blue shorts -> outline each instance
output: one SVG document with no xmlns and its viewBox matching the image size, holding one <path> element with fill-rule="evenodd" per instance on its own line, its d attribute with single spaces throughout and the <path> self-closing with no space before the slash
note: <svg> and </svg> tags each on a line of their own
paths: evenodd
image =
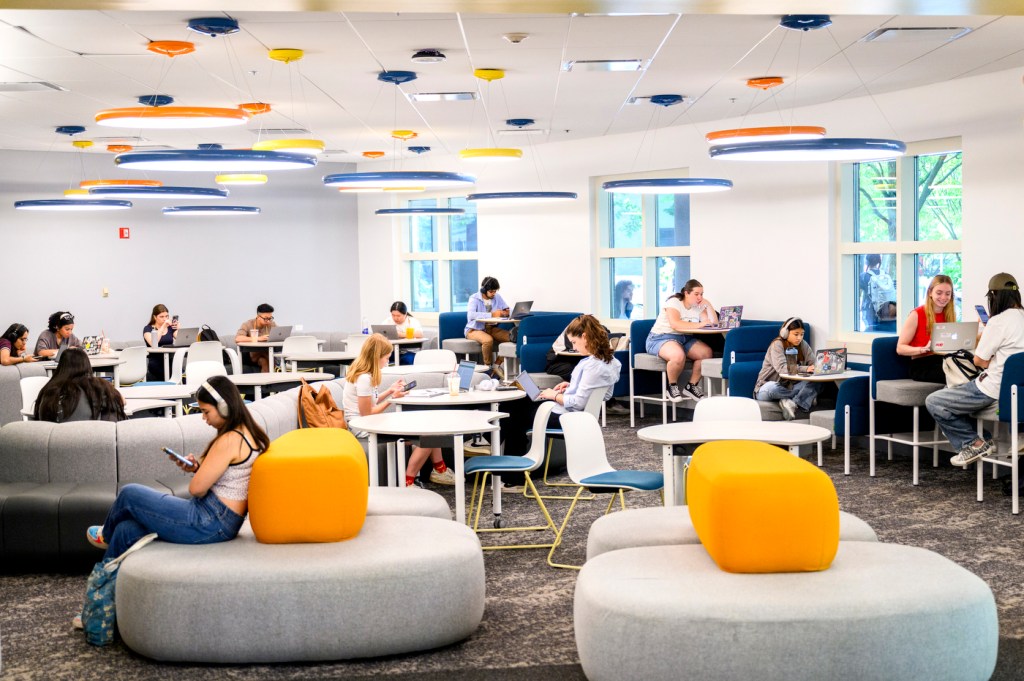
<svg viewBox="0 0 1024 681">
<path fill-rule="evenodd" d="M 688 352 L 694 344 L 699 340 L 694 336 L 682 334 L 667 333 L 663 334 L 652 334 L 647 337 L 646 344 L 646 350 L 648 354 L 658 355 L 662 346 L 668 342 L 676 342 L 682 346 L 684 352 Z"/>
</svg>

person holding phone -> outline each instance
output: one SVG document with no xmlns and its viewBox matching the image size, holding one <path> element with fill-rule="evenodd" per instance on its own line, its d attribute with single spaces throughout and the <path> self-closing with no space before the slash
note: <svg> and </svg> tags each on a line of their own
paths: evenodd
<svg viewBox="0 0 1024 681">
<path fill-rule="evenodd" d="M 179 326 L 177 315 L 169 319 L 168 308 L 162 304 L 156 304 L 152 310 L 150 322 L 143 328 L 143 339 L 148 347 L 162 347 L 174 345 Z M 161 357 L 155 353 L 150 353 L 147 359 L 147 381 L 158 381 L 163 380 L 163 363 Z"/>
<path fill-rule="evenodd" d="M 667 361 L 668 387 L 668 398 L 673 402 L 682 402 L 684 391 L 695 400 L 702 400 L 705 396 L 700 386 L 702 360 L 711 358 L 713 354 L 711 347 L 687 331 L 718 324 L 718 317 L 714 307 L 703 295 L 704 288 L 697 279 L 689 279 L 680 290 L 665 301 L 646 341 L 646 352 L 657 356 Z M 692 362 L 690 381 L 681 390 L 677 383 L 689 358 Z"/>
<path fill-rule="evenodd" d="M 75 316 L 69 311 L 59 311 L 49 315 L 47 329 L 41 333 L 37 340 L 33 354 L 46 358 L 52 358 L 57 354 L 61 347 L 68 348 L 80 348 L 82 344 L 79 338 L 73 334 L 75 323 Z"/>
<path fill-rule="evenodd" d="M 104 562 L 117 557 L 144 535 L 155 532 L 162 541 L 185 544 L 206 544 L 228 541 L 237 535 L 247 512 L 247 493 L 253 462 L 270 444 L 270 438 L 256 423 L 246 407 L 236 386 L 225 376 L 213 376 L 199 387 L 196 397 L 204 421 L 216 430 L 216 434 L 198 459 L 193 453 L 180 458 L 168 453 L 169 459 L 183 471 L 192 475 L 189 487 L 190 499 L 185 499 L 138 484 L 127 484 L 120 491 L 103 524 L 87 528 L 87 539 L 92 545 L 105 549 Z"/>
<path fill-rule="evenodd" d="M 371 334 L 363 344 L 358 357 L 349 368 L 345 380 L 342 403 L 346 422 L 359 417 L 382 413 L 390 407 L 390 397 L 400 398 L 406 395 L 406 387 L 402 379 L 397 380 L 386 390 L 381 392 L 382 375 L 381 369 L 387 366 L 394 346 L 381 334 Z M 421 469 L 429 456 L 433 465 L 430 475 L 430 481 L 436 484 L 455 485 L 454 473 L 445 465 L 440 447 L 446 439 L 442 437 L 420 439 L 419 446 L 414 447 L 408 460 L 405 481 L 406 487 L 413 486 Z M 353 431 L 365 450 L 368 446 L 368 434 L 364 431 Z M 376 452 L 367 454 L 376 456 Z"/>
<path fill-rule="evenodd" d="M 493 361 L 495 357 L 493 352 L 494 344 L 510 341 L 510 333 L 496 324 L 484 324 L 481 320 L 487 318 L 507 318 L 511 315 L 509 306 L 499 293 L 500 285 L 496 278 L 487 275 L 481 282 L 480 290 L 469 298 L 467 306 L 467 324 L 464 330 L 465 338 L 480 342 L 483 363 L 491 368 L 491 373 L 504 380 L 504 373 L 501 367 Z"/>
<path fill-rule="evenodd" d="M 0 366 L 10 366 L 21 363 L 35 362 L 36 358 L 26 353 L 26 349 L 29 330 L 24 324 L 14 323 L 9 326 L 0 339 Z"/>
<path fill-rule="evenodd" d="M 945 384 L 946 380 L 943 368 L 943 356 L 932 353 L 930 349 L 932 332 L 936 323 L 951 323 L 957 320 L 952 279 L 948 275 L 940 274 L 933 277 L 927 289 L 925 303 L 910 312 L 900 332 L 896 349 L 897 354 L 910 357 L 909 377 L 915 381 Z"/>
</svg>

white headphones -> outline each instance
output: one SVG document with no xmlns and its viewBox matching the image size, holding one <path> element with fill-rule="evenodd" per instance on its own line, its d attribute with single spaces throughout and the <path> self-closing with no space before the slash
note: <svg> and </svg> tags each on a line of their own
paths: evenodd
<svg viewBox="0 0 1024 681">
<path fill-rule="evenodd" d="M 484 379 L 477 384 L 476 389 L 482 391 L 489 391 L 496 390 L 499 385 L 499 381 L 496 379 Z"/>
<path fill-rule="evenodd" d="M 786 339 L 788 335 L 790 325 L 799 318 L 796 317 L 790 317 L 784 322 L 779 331 L 779 338 Z"/>
<path fill-rule="evenodd" d="M 217 413 L 223 418 L 225 419 L 229 418 L 230 414 L 229 406 L 216 389 L 215 390 L 208 381 L 204 381 L 201 387 L 206 390 L 215 401 Z"/>
</svg>

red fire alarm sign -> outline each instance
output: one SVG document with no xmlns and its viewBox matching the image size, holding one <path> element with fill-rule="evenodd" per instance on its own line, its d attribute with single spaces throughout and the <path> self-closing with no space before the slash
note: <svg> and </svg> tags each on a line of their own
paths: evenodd
<svg viewBox="0 0 1024 681">
<path fill-rule="evenodd" d="M 119 227 L 119 239 L 130 239 L 130 227 Z"/>
</svg>

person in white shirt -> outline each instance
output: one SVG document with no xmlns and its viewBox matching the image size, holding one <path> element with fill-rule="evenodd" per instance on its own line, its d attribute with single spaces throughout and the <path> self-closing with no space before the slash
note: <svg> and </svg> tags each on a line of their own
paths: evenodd
<svg viewBox="0 0 1024 681">
<path fill-rule="evenodd" d="M 346 422 L 351 423 L 354 418 L 382 413 L 390 407 L 390 397 L 400 398 L 406 395 L 404 381 L 399 379 L 383 392 L 378 391 L 382 381 L 381 369 L 387 365 L 394 347 L 382 334 L 373 334 L 363 343 L 359 356 L 347 371 L 342 402 Z M 455 485 L 454 473 L 444 463 L 439 443 L 414 447 L 408 461 L 406 475 L 406 486 L 413 486 L 417 475 L 428 457 L 434 463 L 429 479 L 436 484 Z M 352 429 L 353 433 L 361 442 L 365 450 L 368 433 Z M 425 438 L 420 438 L 420 445 L 424 444 Z M 376 451 L 368 454 L 376 457 Z"/>
<path fill-rule="evenodd" d="M 398 337 L 419 339 L 423 339 L 423 324 L 409 312 L 406 304 L 402 301 L 395 301 L 390 308 L 390 320 L 385 320 L 382 324 L 394 323 Z M 401 348 L 400 353 L 400 364 L 413 364 L 416 350 Z M 411 328 L 413 335 L 408 335 Z"/>
<path fill-rule="evenodd" d="M 976 422 L 972 415 L 998 401 L 1004 364 L 1011 355 L 1024 351 L 1024 309 L 1016 279 L 1008 273 L 999 273 L 991 278 L 988 285 L 987 300 L 990 316 L 975 351 L 974 363 L 984 371 L 976 378 L 965 384 L 937 391 L 926 398 L 926 407 L 957 452 L 950 460 L 951 465 L 965 466 L 995 451 L 995 445 L 987 431 L 982 438 L 977 435 Z"/>
<path fill-rule="evenodd" d="M 646 341 L 646 352 L 658 356 L 667 362 L 668 385 L 668 398 L 677 403 L 684 399 L 677 380 L 684 370 L 687 357 L 692 361 L 690 381 L 682 389 L 696 400 L 704 399 L 705 395 L 700 387 L 702 360 L 711 358 L 713 354 L 711 347 L 687 331 L 718 324 L 718 317 L 714 307 L 703 295 L 704 289 L 699 281 L 692 279 L 686 282 L 681 290 L 666 300 Z"/>
</svg>

